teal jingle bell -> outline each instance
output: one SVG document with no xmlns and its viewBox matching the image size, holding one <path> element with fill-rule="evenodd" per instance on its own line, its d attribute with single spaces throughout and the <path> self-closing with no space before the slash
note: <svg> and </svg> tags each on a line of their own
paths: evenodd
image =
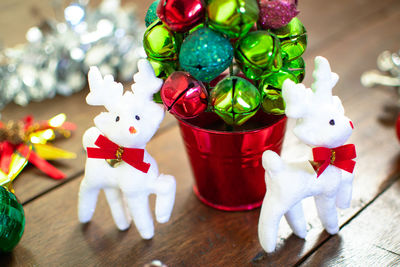
<svg viewBox="0 0 400 267">
<path fill-rule="evenodd" d="M 145 19 L 145 23 L 146 27 L 150 26 L 153 22 L 157 20 L 158 18 L 156 11 L 160 0 L 155 0 L 150 6 L 146 14 Z"/>
<path fill-rule="evenodd" d="M 215 78 L 231 65 L 233 57 L 233 48 L 230 43 L 229 40 L 220 34 L 206 27 L 202 27 L 194 31 L 186 37 L 182 44 L 179 55 L 179 60 L 180 66 L 198 80 L 205 82 L 209 82 Z"/>
<path fill-rule="evenodd" d="M 21 204 L 17 200 L 14 194 L 10 192 L 2 186 L 0 186 L 0 252 L 9 252 L 17 245 L 21 238 L 24 231 L 25 224 L 25 220 L 24 211 Z"/>
<path fill-rule="evenodd" d="M 258 80 L 272 72 L 278 71 L 282 67 L 282 62 L 279 39 L 267 31 L 254 31 L 256 32 L 251 32 L 236 42 L 235 54 L 235 58 L 240 67 L 243 72 L 249 79 Z"/>
<path fill-rule="evenodd" d="M 259 91 L 252 83 L 245 79 L 235 76 L 231 76 L 220 81 L 211 92 L 210 98 L 210 102 L 214 112 L 222 118 L 228 125 L 240 126 L 253 116 L 259 108 L 261 97 Z"/>
<path fill-rule="evenodd" d="M 303 54 L 306 49 L 307 45 L 307 37 L 306 30 L 304 26 L 298 18 L 293 18 L 287 25 L 279 29 L 271 30 L 280 40 L 281 44 L 282 53 L 282 57 L 288 60 L 293 60 L 299 57 Z"/>
<path fill-rule="evenodd" d="M 277 72 L 271 73 L 262 79 L 260 83 L 259 87 L 262 92 L 262 101 L 261 106 L 264 112 L 271 114 L 278 115 L 284 114 L 285 110 L 285 104 L 281 92 L 282 86 L 285 80 L 289 79 L 297 83 L 298 83 L 296 76 L 292 73 L 288 71 L 282 69 Z"/>
</svg>

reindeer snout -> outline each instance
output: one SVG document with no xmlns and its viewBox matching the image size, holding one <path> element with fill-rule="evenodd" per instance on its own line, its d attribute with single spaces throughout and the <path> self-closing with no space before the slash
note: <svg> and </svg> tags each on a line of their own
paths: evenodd
<svg viewBox="0 0 400 267">
<path fill-rule="evenodd" d="M 349 121 L 351 128 L 354 129 L 354 125 L 353 125 L 352 121 Z"/>
<path fill-rule="evenodd" d="M 132 126 L 130 128 L 129 126 L 129 131 L 132 135 L 133 134 L 137 132 L 135 128 Z"/>
</svg>

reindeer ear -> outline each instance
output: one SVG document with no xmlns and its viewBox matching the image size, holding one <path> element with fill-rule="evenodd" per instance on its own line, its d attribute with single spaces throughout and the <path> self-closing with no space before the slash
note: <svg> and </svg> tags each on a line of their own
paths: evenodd
<svg viewBox="0 0 400 267">
<path fill-rule="evenodd" d="M 164 81 L 156 76 L 152 66 L 150 62 L 146 59 L 142 59 L 138 61 L 138 71 L 133 77 L 135 83 L 131 86 L 132 90 L 135 94 L 139 94 L 147 99 L 152 100 L 153 94 L 157 93 L 160 89 Z"/>
<path fill-rule="evenodd" d="M 308 111 L 309 103 L 311 99 L 312 95 L 312 90 L 308 89 L 302 84 L 297 84 L 290 80 L 291 79 L 286 79 L 282 87 L 282 96 L 285 102 L 285 112 L 287 117 L 292 118 L 300 118 L 304 116 Z"/>
<path fill-rule="evenodd" d="M 96 106 L 100 106 L 102 105 L 106 107 L 106 109 L 110 111 L 114 105 L 118 105 L 118 100 L 122 97 L 123 91 L 123 87 L 121 83 L 115 82 L 112 75 L 106 75 L 103 80 L 101 73 L 97 67 L 91 67 L 88 74 L 88 79 L 90 91 L 86 98 L 86 102 L 90 105 Z"/>
</svg>

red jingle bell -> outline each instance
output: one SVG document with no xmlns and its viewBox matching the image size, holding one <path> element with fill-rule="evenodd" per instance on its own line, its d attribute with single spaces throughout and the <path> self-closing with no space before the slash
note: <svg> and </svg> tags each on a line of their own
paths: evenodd
<svg viewBox="0 0 400 267">
<path fill-rule="evenodd" d="M 200 23 L 205 19 L 205 4 L 203 0 L 161 0 L 157 8 L 157 16 L 172 30 L 178 32 L 185 32 Z"/>
<path fill-rule="evenodd" d="M 171 74 L 164 83 L 160 91 L 162 100 L 169 112 L 180 118 L 185 119 L 196 117 L 206 109 L 208 105 L 208 94 L 206 89 L 202 83 L 194 78 L 188 72 L 176 71 Z"/>
</svg>

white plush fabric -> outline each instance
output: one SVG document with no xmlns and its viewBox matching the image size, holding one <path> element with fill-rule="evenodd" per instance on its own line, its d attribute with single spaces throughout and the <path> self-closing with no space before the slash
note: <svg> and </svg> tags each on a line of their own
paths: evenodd
<svg viewBox="0 0 400 267">
<path fill-rule="evenodd" d="M 289 225 L 297 236 L 305 238 L 307 231 L 301 201 L 307 197 L 314 196 L 318 214 L 324 228 L 331 234 L 335 234 L 339 231 L 336 207 L 343 208 L 348 208 L 351 200 L 353 175 L 330 164 L 318 178 L 309 161 L 284 162 L 279 155 L 272 151 L 265 151 L 262 158 L 263 165 L 266 170 L 266 179 L 267 191 L 262 205 L 258 228 L 259 241 L 266 252 L 271 252 L 275 251 L 278 228 L 281 218 L 284 214 Z M 288 117 L 296 119 L 296 124 L 293 130 L 295 135 L 303 142 L 311 147 L 322 147 L 333 148 L 343 145 L 348 139 L 352 132 L 351 122 L 344 114 L 344 110 L 340 100 L 337 96 L 332 96 L 332 89 L 338 81 L 338 75 L 332 72 L 328 61 L 322 57 L 316 57 L 315 61 L 314 82 L 311 89 L 307 88 L 301 84 L 296 84 L 289 80 L 285 81 L 282 90 L 282 94 L 286 104 L 285 112 Z M 329 122 L 334 119 L 334 126 Z"/>
<path fill-rule="evenodd" d="M 99 191 L 103 188 L 115 222 L 119 230 L 128 230 L 132 218 L 142 238 L 149 239 L 154 236 L 154 227 L 148 199 L 149 194 L 156 194 L 155 214 L 158 222 L 164 223 L 169 220 L 174 205 L 176 186 L 174 176 L 159 174 L 156 161 L 145 150 L 144 162 L 151 164 L 150 169 L 145 173 L 122 161 L 117 167 L 111 167 L 105 159 L 87 158 L 84 178 L 81 183 L 79 195 L 78 213 L 79 221 L 85 223 L 90 221 L 95 209 Z M 89 147 L 96 147 L 95 142 L 100 134 L 122 147 L 145 149 L 147 143 L 155 133 L 164 117 L 164 108 L 153 101 L 152 96 L 162 87 L 162 80 L 156 77 L 150 63 L 146 60 L 139 60 L 138 65 L 139 72 L 134 77 L 135 83 L 132 87 L 132 92 L 123 93 L 123 88 L 120 83 L 116 83 L 111 75 L 106 75 L 103 79 L 98 69 L 94 66 L 90 70 L 88 76 L 90 91 L 86 99 L 88 104 L 104 106 L 108 111 L 99 114 L 94 120 L 95 126 L 88 129 L 83 136 L 83 145 L 85 150 Z M 134 134 L 129 130 L 132 126 L 137 130 Z"/>
</svg>

